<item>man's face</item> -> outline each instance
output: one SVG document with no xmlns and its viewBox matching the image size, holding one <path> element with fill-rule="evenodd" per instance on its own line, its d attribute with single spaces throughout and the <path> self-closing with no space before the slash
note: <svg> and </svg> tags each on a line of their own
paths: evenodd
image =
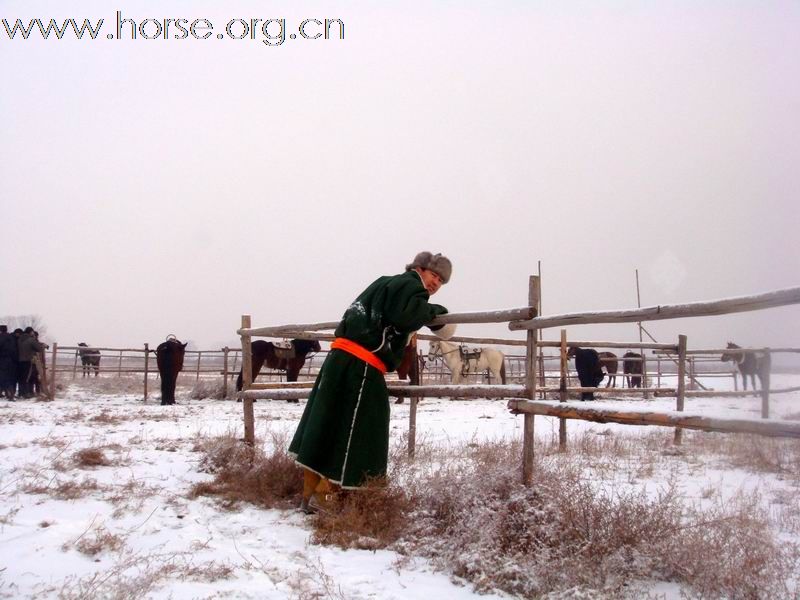
<svg viewBox="0 0 800 600">
<path fill-rule="evenodd" d="M 439 290 L 443 284 L 441 277 L 436 273 L 430 270 L 422 268 L 418 268 L 417 270 L 422 280 L 424 286 L 431 296 Z"/>
</svg>

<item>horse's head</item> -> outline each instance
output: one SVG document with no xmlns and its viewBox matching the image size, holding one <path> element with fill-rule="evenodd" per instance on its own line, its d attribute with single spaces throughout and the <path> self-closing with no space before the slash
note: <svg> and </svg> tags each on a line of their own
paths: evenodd
<svg viewBox="0 0 800 600">
<path fill-rule="evenodd" d="M 431 341 L 430 343 L 428 357 L 429 360 L 433 360 L 437 357 L 442 356 L 442 351 L 441 347 L 440 342 L 436 341 Z"/>
<path fill-rule="evenodd" d="M 730 353 L 726 352 L 721 355 L 720 359 L 722 362 L 726 362 L 730 361 L 739 362 L 739 358 L 743 355 L 734 352 Z M 728 342 L 726 347 L 729 349 L 737 349 L 741 347 L 732 342 Z"/>
<path fill-rule="evenodd" d="M 316 353 L 321 351 L 321 346 L 318 340 L 313 340 L 295 339 L 291 341 L 297 355 L 305 355 L 312 352 Z"/>
<path fill-rule="evenodd" d="M 575 357 L 577 352 L 578 348 L 571 345 L 568 349 L 567 356 L 568 358 L 572 358 Z"/>
<path fill-rule="evenodd" d="M 83 347 L 87 347 L 87 344 L 85 342 L 81 342 L 76 345 Z"/>
</svg>

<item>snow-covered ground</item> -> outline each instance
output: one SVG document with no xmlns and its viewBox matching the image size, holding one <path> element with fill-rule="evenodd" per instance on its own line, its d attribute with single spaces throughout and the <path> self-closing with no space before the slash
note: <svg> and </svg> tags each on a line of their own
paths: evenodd
<svg viewBox="0 0 800 600">
<path fill-rule="evenodd" d="M 179 394 L 177 406 L 163 407 L 130 394 L 102 395 L 72 384 L 53 402 L 0 402 L 0 597 L 108 597 L 98 590 L 116 589 L 124 597 L 135 597 L 137 589 L 154 598 L 465 598 L 477 596 L 470 586 L 434 569 L 424 560 L 409 560 L 387 551 L 342 550 L 309 544 L 311 529 L 305 516 L 293 511 L 264 510 L 250 506 L 226 513 L 209 498 L 188 499 L 191 485 L 211 478 L 198 470 L 197 442 L 205 437 L 233 433 L 241 438 L 242 406 L 232 401 L 190 400 L 187 393 Z M 426 399 L 420 405 L 416 422 L 419 441 L 447 443 L 521 436 L 523 418 L 509 413 L 503 400 L 457 401 Z M 718 464 L 694 465 L 683 473 L 680 486 L 687 496 L 702 499 L 711 485 L 731 496 L 751 488 L 765 492 L 765 498 L 798 491 L 774 476 L 724 468 Z M 687 399 L 686 413 L 758 419 L 761 411 L 761 398 L 721 398 Z M 292 433 L 305 404 L 260 401 L 256 406 L 258 437 L 273 431 Z M 675 410 L 675 398 L 611 400 L 614 392 L 604 393 L 596 404 Z M 800 420 L 800 392 L 772 397 L 772 416 Z M 569 421 L 570 437 L 587 430 L 605 435 L 650 428 Z M 99 447 L 112 465 L 82 468 L 75 461 L 77 451 Z M 392 406 L 392 436 L 401 437 L 408 431 L 408 403 Z M 558 435 L 557 419 L 536 417 L 536 436 L 544 441 Z M 658 583 L 650 592 L 665 598 L 679 598 L 677 586 Z M 773 375 L 773 388 L 796 385 L 800 377 Z M 718 379 L 707 382 L 720 388 L 733 382 Z"/>
</svg>

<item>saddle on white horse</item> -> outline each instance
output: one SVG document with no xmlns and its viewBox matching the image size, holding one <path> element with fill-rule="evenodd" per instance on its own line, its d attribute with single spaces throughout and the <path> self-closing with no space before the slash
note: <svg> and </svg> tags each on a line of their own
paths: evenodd
<svg viewBox="0 0 800 600">
<path fill-rule="evenodd" d="M 459 345 L 459 352 L 462 362 L 462 374 L 465 375 L 477 371 L 482 352 L 481 347 L 471 347 L 464 345 Z"/>
</svg>

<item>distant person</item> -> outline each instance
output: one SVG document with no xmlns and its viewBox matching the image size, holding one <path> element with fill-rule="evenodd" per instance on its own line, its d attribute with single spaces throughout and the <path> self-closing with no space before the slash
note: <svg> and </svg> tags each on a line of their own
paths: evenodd
<svg viewBox="0 0 800 600">
<path fill-rule="evenodd" d="M 428 300 L 450 279 L 452 267 L 450 260 L 440 254 L 420 252 L 401 274 L 380 277 L 364 290 L 347 309 L 335 332 L 336 337 L 319 373 L 289 449 L 304 470 L 304 485 L 301 510 L 311 513 L 313 506 L 309 504 L 313 496 L 323 496 L 335 488 L 354 489 L 362 487 L 371 479 L 386 476 L 388 457 L 390 408 L 384 374 L 398 367 L 411 334 L 448 310 Z"/>
<path fill-rule="evenodd" d="M 17 341 L 14 335 L 9 333 L 6 325 L 0 325 L 0 393 L 10 401 L 14 401 L 17 382 L 17 370 L 18 356 Z"/>
<path fill-rule="evenodd" d="M 45 350 L 46 346 L 36 339 L 33 328 L 29 326 L 23 332 L 18 339 L 19 367 L 18 374 L 19 396 L 22 398 L 28 398 L 32 397 L 34 388 L 33 387 L 34 369 L 33 360 L 37 355 Z"/>
</svg>

